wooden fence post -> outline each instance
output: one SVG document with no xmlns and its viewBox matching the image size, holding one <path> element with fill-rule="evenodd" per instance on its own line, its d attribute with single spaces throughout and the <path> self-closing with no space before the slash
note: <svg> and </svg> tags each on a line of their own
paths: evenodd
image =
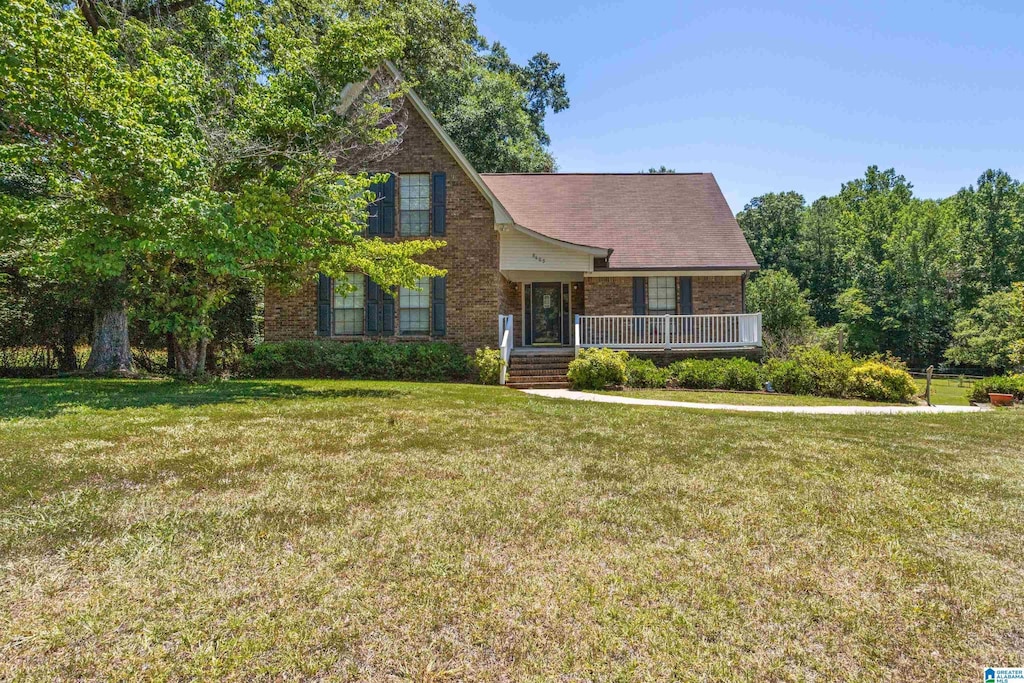
<svg viewBox="0 0 1024 683">
<path fill-rule="evenodd" d="M 932 377 L 934 366 L 930 365 L 926 371 L 926 389 L 925 396 L 926 402 L 928 406 L 932 406 L 930 398 L 931 387 Z"/>
</svg>

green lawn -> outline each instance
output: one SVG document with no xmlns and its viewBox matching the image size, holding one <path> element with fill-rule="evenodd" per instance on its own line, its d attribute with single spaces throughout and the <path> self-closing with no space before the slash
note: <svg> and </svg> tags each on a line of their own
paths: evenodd
<svg viewBox="0 0 1024 683">
<path fill-rule="evenodd" d="M 778 394 L 746 392 L 707 391 L 659 389 L 626 389 L 628 390 L 591 392 L 617 395 L 636 398 L 667 400 L 682 402 L 709 403 L 741 405 L 790 406 L 879 406 L 892 404 L 853 399 L 842 399 L 805 395 Z"/>
<path fill-rule="evenodd" d="M 970 405 L 967 396 L 973 383 L 967 379 L 961 383 L 958 379 L 941 378 L 932 380 L 932 403 L 938 405 Z M 916 379 L 920 395 L 924 395 L 926 383 L 925 379 Z"/>
<path fill-rule="evenodd" d="M 983 666 L 1019 665 L 1024 647 L 1024 515 L 1023 412 L 897 416 L 828 416 L 722 413 L 549 400 L 497 387 L 359 382 L 236 382 L 208 385 L 83 381 L 0 381 L 0 679 L 266 679 L 544 681 L 625 680 L 980 680 Z"/>
</svg>

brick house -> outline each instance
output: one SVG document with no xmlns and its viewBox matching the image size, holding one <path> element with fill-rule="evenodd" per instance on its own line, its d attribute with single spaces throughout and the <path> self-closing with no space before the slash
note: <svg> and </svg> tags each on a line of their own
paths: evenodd
<svg viewBox="0 0 1024 683">
<path fill-rule="evenodd" d="M 387 293 L 359 273 L 348 275 L 355 292 L 343 297 L 331 280 L 322 276 L 287 297 L 271 290 L 266 293 L 265 334 L 267 341 L 322 338 L 344 340 L 383 338 L 396 341 L 442 339 L 470 348 L 505 344 L 515 348 L 609 346 L 639 350 L 723 351 L 760 346 L 760 317 L 744 313 L 745 278 L 759 267 L 713 175 L 706 173 L 668 174 L 478 174 L 414 93 L 406 94 L 408 121 L 400 147 L 372 172 L 390 171 L 389 180 L 374 189 L 379 198 L 367 223 L 368 236 L 389 240 L 444 239 L 448 246 L 425 257 L 426 262 L 447 270 L 447 276 L 422 282 L 420 288 Z M 401 77 L 390 63 L 386 67 L 395 79 Z"/>
</svg>

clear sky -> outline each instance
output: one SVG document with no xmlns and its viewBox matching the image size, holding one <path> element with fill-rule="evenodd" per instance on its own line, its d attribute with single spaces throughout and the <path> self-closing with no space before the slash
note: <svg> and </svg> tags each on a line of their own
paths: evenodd
<svg viewBox="0 0 1024 683">
<path fill-rule="evenodd" d="M 500 40 L 518 62 L 543 49 L 562 65 L 572 103 L 570 109 L 548 117 L 547 124 L 559 170 L 567 172 L 633 172 L 663 164 L 681 171 L 713 171 L 735 212 L 752 197 L 770 191 L 797 190 L 809 200 L 837 192 L 842 182 L 861 175 L 869 164 L 895 168 L 912 182 L 919 197 L 944 197 L 973 182 L 986 167 L 1000 168 L 1024 180 L 1024 0 L 957 2 L 938 0 L 724 2 L 585 2 L 577 0 L 476 0 L 478 24 L 485 37 Z"/>
</svg>

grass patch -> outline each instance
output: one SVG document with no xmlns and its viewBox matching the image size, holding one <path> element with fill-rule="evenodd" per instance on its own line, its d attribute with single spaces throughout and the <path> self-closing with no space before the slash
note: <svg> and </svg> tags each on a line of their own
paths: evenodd
<svg viewBox="0 0 1024 683">
<path fill-rule="evenodd" d="M 660 389 L 627 389 L 625 390 L 609 390 L 592 392 L 647 399 L 668 400 L 682 402 L 709 403 L 741 405 L 786 406 L 888 406 L 901 404 L 875 402 L 858 399 L 848 399 L 803 395 L 756 392 L 737 392 L 714 390 L 705 391 L 695 390 Z"/>
<path fill-rule="evenodd" d="M 959 379 L 945 378 L 933 378 L 931 402 L 936 405 L 969 405 L 968 395 L 973 384 L 973 380 L 965 380 L 961 382 Z M 926 379 L 915 379 L 918 389 L 918 395 L 923 396 L 925 391 Z"/>
<path fill-rule="evenodd" d="M 0 679 L 263 679 L 418 680 L 973 680 L 992 663 L 1017 663 L 1024 648 L 1024 476 L 1020 448 L 1024 412 L 1008 411 L 964 415 L 828 416 L 722 413 L 547 400 L 496 387 L 360 382 L 234 382 L 194 386 L 170 382 L 0 381 Z"/>
</svg>

